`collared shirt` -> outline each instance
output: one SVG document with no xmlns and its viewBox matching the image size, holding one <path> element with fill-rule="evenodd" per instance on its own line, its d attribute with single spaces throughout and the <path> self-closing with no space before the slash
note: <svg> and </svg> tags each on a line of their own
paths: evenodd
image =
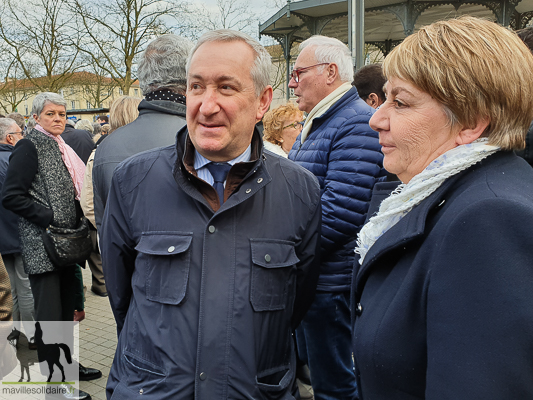
<svg viewBox="0 0 533 400">
<path fill-rule="evenodd" d="M 195 150 L 194 168 L 197 173 L 198 178 L 202 179 L 208 183 L 213 187 L 214 180 L 206 165 L 213 161 L 209 160 L 196 151 Z M 244 152 L 239 156 L 227 162 L 232 166 L 237 163 L 250 161 L 251 153 L 251 143 Z"/>
</svg>

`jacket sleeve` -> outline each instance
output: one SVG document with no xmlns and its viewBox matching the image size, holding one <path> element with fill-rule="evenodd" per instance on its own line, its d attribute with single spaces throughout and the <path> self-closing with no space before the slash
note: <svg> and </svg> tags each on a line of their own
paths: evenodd
<svg viewBox="0 0 533 400">
<path fill-rule="evenodd" d="M 119 178 L 116 174 L 113 178 L 107 206 L 103 218 L 100 244 L 102 260 L 110 302 L 117 325 L 117 333 L 120 335 L 128 310 L 132 293 L 131 283 L 136 255 L 127 207 L 120 191 Z"/>
<path fill-rule="evenodd" d="M 95 217 L 94 213 L 93 190 L 93 186 L 92 173 L 94 158 L 94 150 L 88 159 L 85 171 L 84 181 L 80 197 L 80 204 L 82 209 L 85 216 L 91 223 L 95 228 L 96 226 Z"/>
<path fill-rule="evenodd" d="M 316 207 L 312 210 L 312 214 L 304 236 L 301 243 L 296 249 L 298 257 L 300 261 L 297 272 L 298 276 L 295 301 L 293 310 L 292 323 L 292 328 L 296 329 L 314 300 L 317 285 L 319 277 L 320 265 L 320 241 L 321 219 L 321 206 L 320 201 L 317 201 Z"/>
<path fill-rule="evenodd" d="M 29 193 L 31 185 L 38 171 L 38 158 L 37 151 L 33 143 L 28 140 L 22 139 L 16 145 L 11 155 L 2 194 L 2 203 L 5 208 L 41 227 L 45 228 L 51 224 L 53 220 L 53 211 L 43 205 L 37 203 Z"/>
<path fill-rule="evenodd" d="M 533 246 L 530 228 L 533 223 L 533 212 L 529 204 L 495 198 L 475 203 L 456 216 L 435 248 L 427 294 L 427 371 L 426 400 L 446 399 L 465 400 L 477 398 L 491 400 L 528 398 L 533 392 L 533 297 L 531 287 L 533 280 Z"/>
<path fill-rule="evenodd" d="M 327 170 L 324 182 L 321 200 L 322 204 L 322 238 L 321 242 L 323 259 L 336 248 L 344 245 L 355 238 L 357 233 L 364 223 L 374 184 L 385 176 L 385 171 L 382 167 L 383 154 L 381 154 L 376 132 L 372 131 L 368 125 L 367 120 L 363 121 L 359 114 L 349 119 L 337 130 L 332 143 L 327 163 Z"/>
</svg>

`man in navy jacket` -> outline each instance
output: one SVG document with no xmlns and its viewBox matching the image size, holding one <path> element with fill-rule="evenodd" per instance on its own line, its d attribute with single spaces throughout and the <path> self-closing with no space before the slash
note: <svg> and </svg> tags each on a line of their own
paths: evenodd
<svg viewBox="0 0 533 400">
<path fill-rule="evenodd" d="M 300 44 L 300 53 L 296 61 L 289 86 L 294 89 L 299 109 L 308 113 L 302 132 L 296 141 L 288 157 L 311 171 L 319 180 L 321 191 L 322 216 L 321 255 L 321 269 L 315 300 L 297 331 L 297 339 L 300 358 L 309 364 L 315 399 L 357 399 L 357 392 L 351 350 L 349 296 L 356 237 L 364 222 L 374 184 L 384 176 L 378 134 L 369 127 L 368 122 L 374 111 L 359 96 L 356 88 L 351 86 L 353 78 L 353 66 L 348 48 L 339 40 L 322 36 L 314 36 Z"/>
<path fill-rule="evenodd" d="M 108 291 L 119 334 L 117 350 L 107 384 L 107 398 L 159 400 L 291 399 L 296 367 L 292 333 L 312 302 L 318 276 L 319 233 L 321 212 L 318 182 L 312 174 L 292 162 L 263 149 L 261 137 L 255 126 L 267 110 L 272 99 L 272 88 L 269 84 L 270 55 L 257 41 L 239 31 L 221 30 L 203 34 L 189 58 L 187 77 L 187 126 L 178 131 L 176 144 L 135 155 L 118 166 L 114 173 L 102 225 L 102 251 Z"/>
</svg>

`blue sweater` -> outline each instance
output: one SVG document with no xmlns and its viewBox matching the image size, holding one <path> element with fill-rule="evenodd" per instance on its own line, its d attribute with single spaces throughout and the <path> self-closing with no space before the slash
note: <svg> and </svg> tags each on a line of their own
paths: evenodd
<svg viewBox="0 0 533 400">
<path fill-rule="evenodd" d="M 374 111 L 359 96 L 356 89 L 352 88 L 323 115 L 314 119 L 312 128 L 303 144 L 299 135 L 289 155 L 289 159 L 293 160 L 311 172 L 318 178 L 321 190 L 322 214 L 321 255 L 321 273 L 317 289 L 323 291 L 349 291 L 354 260 L 355 256 L 354 251 L 357 234 L 364 223 L 374 184 L 384 179 L 386 173 L 382 166 L 383 157 L 378 139 L 378 134 L 369 127 L 368 123 Z"/>
</svg>

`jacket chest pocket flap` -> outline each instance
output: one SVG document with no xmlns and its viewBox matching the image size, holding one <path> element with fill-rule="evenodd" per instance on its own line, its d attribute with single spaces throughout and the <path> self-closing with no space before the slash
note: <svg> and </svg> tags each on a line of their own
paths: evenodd
<svg viewBox="0 0 533 400">
<path fill-rule="evenodd" d="M 253 308 L 256 312 L 267 311 L 284 310 L 287 304 L 289 287 L 294 286 L 294 276 L 291 280 L 291 273 L 299 262 L 293 243 L 288 241 L 261 239 L 250 239 L 251 245 L 252 262 L 250 300 L 252 304 Z"/>
<path fill-rule="evenodd" d="M 147 232 L 142 234 L 140 241 L 135 248 L 139 253 L 137 263 L 144 264 L 145 272 L 145 281 L 146 299 L 165 304 L 177 305 L 183 302 L 185 298 L 187 290 L 190 266 L 190 248 L 192 240 L 192 233 L 182 232 Z"/>
</svg>

